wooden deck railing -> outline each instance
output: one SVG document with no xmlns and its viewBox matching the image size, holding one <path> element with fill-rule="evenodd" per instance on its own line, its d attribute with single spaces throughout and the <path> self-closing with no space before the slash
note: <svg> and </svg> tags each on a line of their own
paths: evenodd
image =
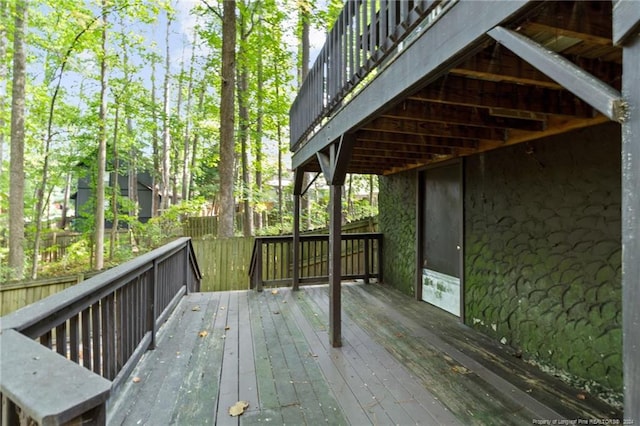
<svg viewBox="0 0 640 426">
<path fill-rule="evenodd" d="M 79 417 L 92 423 L 105 423 L 104 406 L 110 392 L 117 388 L 128 375 L 146 350 L 154 347 L 157 328 L 168 316 L 185 293 L 199 290 L 201 276 L 189 238 L 181 238 L 173 242 L 117 267 L 95 276 L 77 285 L 1 318 L 0 349 L 2 353 L 2 369 L 0 377 L 0 391 L 2 395 L 2 424 L 20 424 L 20 417 L 33 419 L 38 423 L 60 424 Z"/>
<path fill-rule="evenodd" d="M 284 236 L 256 237 L 253 250 L 249 275 L 252 288 L 261 291 L 264 285 L 293 285 L 293 235 Z M 371 278 L 382 279 L 382 233 L 352 233 L 341 235 L 341 261 L 342 279 L 364 279 L 367 283 Z M 300 235 L 300 262 L 298 266 L 299 284 L 326 282 L 329 277 L 329 264 L 328 253 L 329 235 Z"/>
<path fill-rule="evenodd" d="M 419 26 L 422 31 L 438 18 L 442 10 L 456 0 L 348 0 L 328 35 L 324 45 L 303 83 L 290 111 L 291 150 L 295 150 L 298 146 L 324 118 L 328 117 L 343 101 L 347 95 L 386 59 L 395 53 L 400 44 L 404 40 Z"/>
</svg>

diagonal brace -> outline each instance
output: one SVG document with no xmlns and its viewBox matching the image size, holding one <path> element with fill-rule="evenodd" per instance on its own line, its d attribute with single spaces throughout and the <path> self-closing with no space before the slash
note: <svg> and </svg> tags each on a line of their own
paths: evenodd
<svg viewBox="0 0 640 426">
<path fill-rule="evenodd" d="M 625 104 L 622 99 L 621 93 L 557 53 L 550 50 L 530 39 L 514 31 L 499 26 L 490 30 L 487 34 L 521 58 L 555 81 L 613 121 L 621 123 L 625 120 Z"/>
</svg>

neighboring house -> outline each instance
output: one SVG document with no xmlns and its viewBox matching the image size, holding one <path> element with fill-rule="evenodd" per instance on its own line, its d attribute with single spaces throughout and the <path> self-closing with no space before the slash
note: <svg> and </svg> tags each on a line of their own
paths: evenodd
<svg viewBox="0 0 640 426">
<path fill-rule="evenodd" d="M 296 207 L 301 193 L 304 172 L 323 173 L 331 187 L 333 219 L 340 215 L 339 205 L 345 173 L 379 174 L 379 228 L 384 234 L 384 283 L 452 313 L 466 324 L 509 346 L 529 361 L 593 389 L 624 394 L 626 419 L 640 419 L 640 281 L 640 7 L 636 1 L 618 1 L 392 2 L 348 1 L 290 111 Z M 330 281 L 332 298 L 331 341 L 340 346 L 339 258 Z M 333 220 L 331 239 L 340 238 L 340 220 Z M 299 213 L 294 223 L 294 239 L 299 230 Z"/>
<path fill-rule="evenodd" d="M 138 220 L 144 224 L 152 217 L 153 199 L 153 192 L 152 188 L 153 180 L 151 176 L 148 172 L 138 172 L 136 180 L 139 207 L 138 212 Z M 87 204 L 92 196 L 94 190 L 91 185 L 89 177 L 85 176 L 78 180 L 77 190 L 71 197 L 75 203 L 76 219 L 81 218 L 83 213 L 90 207 Z M 121 196 L 125 197 L 129 196 L 129 175 L 118 175 L 118 184 Z M 108 187 L 112 187 L 114 182 L 114 177 L 112 172 L 109 177 Z M 105 227 L 111 228 L 111 221 L 105 221 Z M 160 195 L 157 195 L 157 205 L 160 205 Z M 109 194 L 105 199 L 110 200 Z M 125 223 L 120 226 L 126 226 Z"/>
</svg>

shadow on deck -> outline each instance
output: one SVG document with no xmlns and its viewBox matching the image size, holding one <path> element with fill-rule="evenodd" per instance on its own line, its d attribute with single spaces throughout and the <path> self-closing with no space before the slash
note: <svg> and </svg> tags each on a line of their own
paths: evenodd
<svg viewBox="0 0 640 426">
<path fill-rule="evenodd" d="M 465 424 L 533 424 L 536 420 L 575 419 L 608 419 L 621 417 L 621 413 L 533 368 L 501 346 L 468 328 L 446 313 L 381 285 L 344 284 L 343 289 L 343 348 L 330 348 L 327 334 L 328 286 L 306 287 L 298 292 L 282 289 L 260 292 L 191 293 L 183 299 L 159 334 L 156 349 L 146 354 L 128 381 L 110 401 L 108 424 L 309 424 Z M 240 399 L 250 404 L 241 417 L 231 417 L 227 410 Z"/>
</svg>

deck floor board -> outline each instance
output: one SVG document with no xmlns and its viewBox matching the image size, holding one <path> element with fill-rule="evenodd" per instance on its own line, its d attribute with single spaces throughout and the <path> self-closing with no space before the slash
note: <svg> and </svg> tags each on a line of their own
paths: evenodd
<svg viewBox="0 0 640 426">
<path fill-rule="evenodd" d="M 328 286 L 305 287 L 297 293 L 286 289 L 238 292 L 195 293 L 185 296 L 159 333 L 156 349 L 146 353 L 127 383 L 123 385 L 109 403 L 108 423 L 115 425 L 199 425 L 210 424 L 233 425 L 284 424 L 306 425 L 463 424 L 493 425 L 530 424 L 533 419 L 558 418 L 612 418 L 617 412 L 605 410 L 609 406 L 572 401 L 562 412 L 549 402 L 550 396 L 561 394 L 570 399 L 572 390 L 541 391 L 536 388 L 530 393 L 524 386 L 534 379 L 541 388 L 555 384 L 553 378 L 535 375 L 502 348 L 437 309 L 380 285 L 344 284 L 343 289 L 343 347 L 331 348 L 328 337 Z M 231 417 L 228 410 L 236 401 L 247 401 L 249 405 L 241 416 Z"/>
</svg>

